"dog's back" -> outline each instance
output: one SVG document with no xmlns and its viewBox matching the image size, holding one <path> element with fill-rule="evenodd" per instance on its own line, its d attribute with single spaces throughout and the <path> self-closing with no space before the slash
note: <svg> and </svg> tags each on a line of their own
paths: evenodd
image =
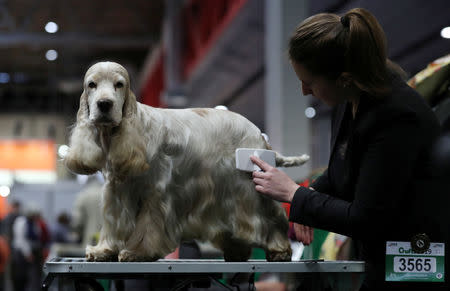
<svg viewBox="0 0 450 291">
<path fill-rule="evenodd" d="M 267 148 L 267 143 L 256 126 L 241 115 L 227 111 L 212 109 L 157 109 L 142 105 L 141 109 L 155 116 L 154 123 L 161 123 L 157 126 L 152 125 L 165 140 L 161 142 L 158 154 L 159 162 L 165 164 L 164 168 L 169 170 L 164 188 L 165 194 L 162 203 L 170 205 L 170 213 L 166 213 L 167 228 L 175 231 L 174 236 L 182 240 L 191 239 L 210 240 L 218 247 L 227 252 L 230 260 L 245 260 L 249 254 L 236 254 L 237 250 L 247 249 L 254 245 L 262 246 L 272 253 L 282 253 L 281 260 L 287 260 L 290 254 L 286 236 L 288 224 L 284 211 L 278 203 L 257 193 L 250 174 L 237 170 L 235 166 L 235 150 L 240 147 Z"/>
</svg>

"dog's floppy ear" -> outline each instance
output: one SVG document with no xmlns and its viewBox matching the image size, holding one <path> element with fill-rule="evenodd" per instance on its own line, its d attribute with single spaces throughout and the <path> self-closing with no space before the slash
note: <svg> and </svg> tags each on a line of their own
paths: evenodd
<svg viewBox="0 0 450 291">
<path fill-rule="evenodd" d="M 88 121 L 89 117 L 89 110 L 87 94 L 86 94 L 84 90 L 80 98 L 80 103 L 79 108 L 77 114 L 77 123 L 79 123 L 81 121 Z"/>
<path fill-rule="evenodd" d="M 137 118 L 137 103 L 136 98 L 133 92 L 129 89 L 123 108 L 123 117 L 118 130 L 112 137 L 111 146 L 109 152 L 109 159 L 115 171 L 115 175 L 119 177 L 124 176 L 135 176 L 141 174 L 149 169 L 149 165 L 146 158 L 147 149 L 142 137 L 142 126 Z"/>
<path fill-rule="evenodd" d="M 137 101 L 135 96 L 133 92 L 129 89 L 128 90 L 127 95 L 124 102 L 123 111 L 123 118 L 131 118 L 136 115 L 137 111 Z"/>
<path fill-rule="evenodd" d="M 87 97 L 87 93 L 83 92 L 80 99 L 80 104 L 77 116 L 77 120 L 75 126 L 72 131 L 69 142 L 69 150 L 67 154 L 64 158 L 64 163 L 67 168 L 72 171 L 79 174 L 92 174 L 101 169 L 105 163 L 105 156 L 101 148 L 97 143 L 99 139 L 97 129 L 89 121 L 89 109 Z"/>
</svg>

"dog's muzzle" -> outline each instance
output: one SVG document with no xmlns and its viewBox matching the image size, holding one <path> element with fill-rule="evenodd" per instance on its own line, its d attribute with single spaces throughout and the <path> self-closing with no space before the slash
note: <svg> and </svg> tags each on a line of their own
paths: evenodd
<svg viewBox="0 0 450 291">
<path fill-rule="evenodd" d="M 112 100 L 103 98 L 97 101 L 96 104 L 98 108 L 98 114 L 96 118 L 95 119 L 94 123 L 98 125 L 110 126 L 114 126 L 117 124 L 114 120 L 111 115 L 114 103 Z"/>
<path fill-rule="evenodd" d="M 109 112 L 111 109 L 113 105 L 113 101 L 112 101 L 108 99 L 102 99 L 98 101 L 97 102 L 97 106 L 100 111 L 100 112 L 104 114 Z"/>
</svg>

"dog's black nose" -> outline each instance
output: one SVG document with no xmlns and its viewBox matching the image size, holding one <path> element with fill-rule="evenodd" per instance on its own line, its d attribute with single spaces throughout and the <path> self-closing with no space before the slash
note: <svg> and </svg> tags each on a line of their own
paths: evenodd
<svg viewBox="0 0 450 291">
<path fill-rule="evenodd" d="M 102 113 L 107 113 L 111 108 L 113 104 L 114 103 L 110 100 L 106 99 L 102 99 L 102 100 L 97 101 L 97 105 L 99 109 Z"/>
</svg>

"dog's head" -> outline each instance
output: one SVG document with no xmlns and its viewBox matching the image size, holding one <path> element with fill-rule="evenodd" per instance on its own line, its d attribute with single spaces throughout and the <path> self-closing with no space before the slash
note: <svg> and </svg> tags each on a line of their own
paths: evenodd
<svg viewBox="0 0 450 291">
<path fill-rule="evenodd" d="M 139 174 L 148 169 L 145 153 L 146 147 L 145 143 L 137 138 L 141 135 L 138 128 L 136 120 L 138 107 L 135 96 L 130 89 L 129 77 L 126 69 L 117 63 L 109 62 L 100 62 L 89 68 L 85 75 L 84 82 L 84 90 L 80 100 L 80 105 L 77 115 L 77 122 L 71 133 L 70 140 L 70 149 L 64 160 L 65 165 L 75 173 L 86 174 L 91 174 L 96 171 L 104 169 L 107 160 L 109 160 L 116 174 L 122 176 Z M 112 131 L 102 129 L 107 128 L 115 127 L 114 135 L 110 135 Z"/>
<path fill-rule="evenodd" d="M 136 100 L 130 89 L 130 81 L 128 73 L 124 67 L 119 64 L 112 62 L 99 62 L 89 68 L 85 75 L 83 84 L 84 90 L 80 100 L 80 106 L 79 117 L 88 119 L 90 123 L 97 125 L 114 127 L 119 125 L 123 118 L 135 111 L 136 104 Z"/>
</svg>

